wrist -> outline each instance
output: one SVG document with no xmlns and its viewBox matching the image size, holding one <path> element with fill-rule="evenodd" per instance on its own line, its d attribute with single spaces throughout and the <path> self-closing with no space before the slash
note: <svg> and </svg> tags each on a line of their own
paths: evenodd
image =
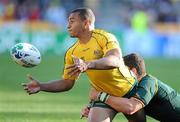
<svg viewBox="0 0 180 122">
<path fill-rule="evenodd" d="M 95 61 L 90 61 L 92 62 L 86 62 L 87 64 L 87 69 L 95 69 L 96 68 L 96 64 Z"/>
<path fill-rule="evenodd" d="M 98 95 L 98 100 L 104 103 L 106 103 L 106 102 L 108 99 L 110 95 L 104 92 L 100 92 Z"/>
<path fill-rule="evenodd" d="M 39 91 L 44 91 L 43 84 L 39 83 Z"/>
</svg>

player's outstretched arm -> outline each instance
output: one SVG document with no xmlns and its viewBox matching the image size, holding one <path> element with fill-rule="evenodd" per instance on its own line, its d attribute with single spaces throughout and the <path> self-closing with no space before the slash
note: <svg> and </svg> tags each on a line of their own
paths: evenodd
<svg viewBox="0 0 180 122">
<path fill-rule="evenodd" d="M 74 85 L 75 80 L 68 80 L 70 79 L 62 80 L 56 80 L 45 83 L 41 83 L 32 77 L 33 76 L 28 75 L 28 79 L 31 81 L 28 83 L 23 83 L 22 85 L 26 91 L 29 95 L 32 94 L 38 93 L 39 91 L 54 92 L 61 92 L 70 90 Z"/>
<path fill-rule="evenodd" d="M 120 112 L 131 115 L 138 111 L 139 110 L 144 107 L 144 104 L 140 100 L 133 97 L 129 98 L 131 99 L 121 97 L 117 97 L 106 94 L 108 93 L 100 92 L 96 91 L 93 87 L 90 92 L 90 99 L 93 100 L 99 100 L 103 102 L 104 102 L 112 107 L 119 112 Z"/>
</svg>

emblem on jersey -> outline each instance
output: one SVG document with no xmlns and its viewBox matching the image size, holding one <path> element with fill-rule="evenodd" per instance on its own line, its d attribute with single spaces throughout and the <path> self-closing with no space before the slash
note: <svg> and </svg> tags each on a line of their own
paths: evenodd
<svg viewBox="0 0 180 122">
<path fill-rule="evenodd" d="M 102 58 L 103 54 L 103 51 L 99 50 L 95 50 L 94 53 L 94 54 L 96 58 L 97 59 Z"/>
</svg>

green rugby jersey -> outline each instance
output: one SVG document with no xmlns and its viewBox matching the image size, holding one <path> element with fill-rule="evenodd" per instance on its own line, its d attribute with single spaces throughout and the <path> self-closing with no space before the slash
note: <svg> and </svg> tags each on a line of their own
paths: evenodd
<svg viewBox="0 0 180 122">
<path fill-rule="evenodd" d="M 146 104 L 145 109 L 146 115 L 148 115 L 160 121 L 165 122 L 180 122 L 180 94 L 172 88 L 166 84 L 154 77 L 150 75 L 146 75 L 146 76 L 142 78 L 138 85 L 137 92 L 136 90 L 135 96 L 144 102 L 145 106 Z"/>
</svg>

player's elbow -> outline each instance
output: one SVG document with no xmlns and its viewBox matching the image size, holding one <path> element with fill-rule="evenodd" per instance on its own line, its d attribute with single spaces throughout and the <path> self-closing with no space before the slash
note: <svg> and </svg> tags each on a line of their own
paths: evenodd
<svg viewBox="0 0 180 122">
<path fill-rule="evenodd" d="M 133 114 L 144 107 L 144 105 L 141 101 L 137 99 L 132 97 L 133 98 L 128 99 L 130 100 L 126 102 L 126 107 L 127 105 L 126 110 L 126 112 L 125 113 L 129 115 L 132 115 Z"/>
<path fill-rule="evenodd" d="M 68 91 L 72 89 L 73 88 L 73 84 L 72 86 L 66 86 L 65 90 Z"/>
<path fill-rule="evenodd" d="M 66 84 L 65 87 L 65 91 L 68 91 L 72 89 L 74 85 L 75 84 Z"/>
<path fill-rule="evenodd" d="M 109 61 L 108 60 L 109 64 L 108 62 L 109 67 L 113 68 L 117 68 L 120 67 L 120 58 L 116 56 L 110 56 Z"/>
<path fill-rule="evenodd" d="M 74 85 L 74 81 L 72 80 L 65 80 L 63 84 L 60 85 L 60 91 L 68 91 L 72 89 Z"/>
<path fill-rule="evenodd" d="M 131 115 L 135 113 L 135 110 L 133 108 L 129 108 L 126 112 L 126 114 Z"/>
</svg>

